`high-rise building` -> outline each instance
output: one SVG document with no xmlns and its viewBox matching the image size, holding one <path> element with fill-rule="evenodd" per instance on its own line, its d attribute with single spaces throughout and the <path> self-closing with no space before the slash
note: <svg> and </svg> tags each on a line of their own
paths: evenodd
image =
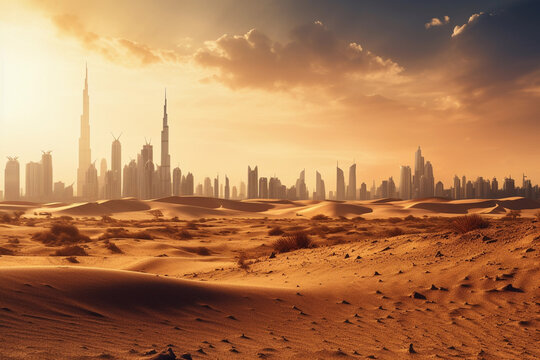
<svg viewBox="0 0 540 360">
<path fill-rule="evenodd" d="M 433 169 L 432 165 L 430 161 L 425 162 L 424 171 L 424 185 L 422 189 L 422 193 L 423 191 L 422 197 L 433 197 L 434 195 L 435 182 L 434 178 Z"/>
<path fill-rule="evenodd" d="M 9 157 L 5 167 L 4 178 L 4 199 L 7 201 L 16 201 L 20 200 L 20 166 L 17 157 Z"/>
<path fill-rule="evenodd" d="M 338 167 L 337 165 L 336 170 L 336 200 L 345 200 L 345 185 L 344 174 L 343 170 Z"/>
<path fill-rule="evenodd" d="M 396 198 L 396 186 L 392 176 L 388 180 L 388 192 L 387 197 L 390 198 Z"/>
<path fill-rule="evenodd" d="M 181 190 L 182 195 L 185 195 L 190 196 L 194 195 L 194 177 L 192 173 L 188 171 L 188 174 L 184 177 L 183 175 L 182 178 L 181 184 L 182 192 Z"/>
<path fill-rule="evenodd" d="M 226 199 L 230 199 L 230 188 L 229 179 L 226 175 L 225 177 L 224 195 L 225 200 Z"/>
<path fill-rule="evenodd" d="M 129 164 L 124 166 L 123 173 L 123 197 L 137 197 L 139 194 L 139 177 L 137 164 L 135 160 L 131 160 Z"/>
<path fill-rule="evenodd" d="M 356 183 L 356 164 L 354 164 L 350 166 L 349 171 L 349 182 L 347 188 L 347 199 L 350 200 L 356 200 L 356 188 L 357 190 Z"/>
<path fill-rule="evenodd" d="M 438 197 L 444 197 L 444 186 L 442 182 L 440 181 L 438 181 L 435 186 L 435 196 Z"/>
<path fill-rule="evenodd" d="M 399 197 L 404 200 L 407 200 L 412 198 L 412 181 L 411 177 L 412 175 L 410 166 L 401 166 L 400 169 L 400 184 L 399 191 L 400 195 Z"/>
<path fill-rule="evenodd" d="M 108 169 L 107 162 L 105 158 L 102 158 L 100 162 L 100 169 L 98 179 L 98 187 L 99 191 L 98 198 L 106 198 L 105 191 L 106 179 L 106 175 L 108 171 Z"/>
<path fill-rule="evenodd" d="M 493 197 L 498 197 L 499 195 L 499 187 L 497 179 L 495 177 L 492 179 L 491 186 L 491 193 Z"/>
<path fill-rule="evenodd" d="M 209 177 L 205 177 L 203 185 L 203 196 L 207 197 L 211 197 L 215 194 L 213 194 L 212 182 L 210 178 Z"/>
<path fill-rule="evenodd" d="M 414 198 L 423 197 L 421 183 L 421 179 L 424 174 L 424 158 L 422 155 L 420 145 L 415 155 L 415 166 L 413 178 L 413 187 L 412 194 Z"/>
<path fill-rule="evenodd" d="M 43 199 L 47 201 L 51 201 L 53 196 L 53 171 L 52 158 L 51 151 L 43 152 L 42 153 L 42 158 L 41 162 L 42 168 L 42 182 L 43 180 L 42 188 L 43 194 L 42 192 Z"/>
<path fill-rule="evenodd" d="M 260 179 L 259 177 L 259 198 L 265 199 L 269 198 L 268 180 L 269 179 L 265 177 L 261 177 Z"/>
<path fill-rule="evenodd" d="M 111 148 L 111 161 L 112 181 L 111 198 L 116 199 L 121 198 L 122 194 L 122 176 L 121 153 L 121 144 L 119 138 L 114 138 Z"/>
<path fill-rule="evenodd" d="M 296 199 L 303 200 L 305 200 L 309 198 L 307 187 L 305 181 L 305 170 L 306 169 L 302 170 L 299 177 L 296 182 L 295 189 L 296 187 Z"/>
<path fill-rule="evenodd" d="M 218 198 L 219 198 L 219 174 L 215 179 L 214 177 L 213 197 Z"/>
<path fill-rule="evenodd" d="M 43 168 L 41 163 L 35 162 L 30 162 L 26 164 L 25 184 L 26 182 L 25 192 L 25 196 L 27 200 L 32 201 L 41 201 L 43 198 Z"/>
<path fill-rule="evenodd" d="M 171 192 L 171 174 L 170 165 L 169 142 L 169 130 L 168 121 L 167 106 L 167 102 L 166 91 L 165 94 L 164 108 L 163 123 L 163 128 L 161 132 L 161 163 L 160 168 L 161 190 L 160 196 L 170 196 Z"/>
<path fill-rule="evenodd" d="M 258 196 L 258 168 L 256 165 L 253 171 L 249 165 L 248 167 L 248 181 L 247 198 L 252 199 L 257 198 Z M 241 197 L 243 193 L 241 187 Z"/>
<path fill-rule="evenodd" d="M 154 190 L 154 174 L 155 168 L 153 160 L 153 147 L 148 141 L 143 147 L 140 154 L 138 158 L 139 162 L 138 166 L 139 180 L 139 198 L 144 199 L 150 199 L 155 195 Z"/>
<path fill-rule="evenodd" d="M 232 199 L 238 199 L 238 193 L 237 188 L 238 187 L 234 186 L 232 188 L 232 193 L 231 195 Z"/>
<path fill-rule="evenodd" d="M 83 92 L 83 111 L 80 120 L 79 154 L 79 161 L 77 173 L 77 196 L 83 196 L 84 186 L 86 179 L 86 174 L 91 164 L 90 134 L 89 109 L 88 75 L 88 71 L 86 67 L 85 85 Z"/>
<path fill-rule="evenodd" d="M 246 185 L 243 181 L 240 183 L 239 192 L 239 199 L 245 199 L 246 197 Z M 257 178 L 257 168 L 254 169 L 255 173 L 255 178 Z M 248 168 L 248 175 L 249 173 L 249 166 Z M 248 178 L 249 180 L 249 177 Z"/>
<path fill-rule="evenodd" d="M 452 192 L 452 197 L 457 200 L 457 199 L 461 199 L 461 185 L 460 178 L 456 175 L 455 174 L 454 180 L 454 184 Z"/>
<path fill-rule="evenodd" d="M 90 201 L 94 201 L 98 199 L 99 192 L 98 183 L 98 173 L 94 163 L 92 163 L 88 169 L 86 173 L 86 177 L 84 182 L 83 195 L 84 198 Z"/>
<path fill-rule="evenodd" d="M 359 199 L 362 200 L 368 200 L 367 186 L 365 182 L 362 182 L 361 187 L 360 185 L 360 190 Z"/>
<path fill-rule="evenodd" d="M 326 199 L 326 193 L 324 180 L 323 180 L 321 175 L 317 170 L 316 172 L 316 188 L 314 196 L 314 200 L 321 200 L 321 201 Z"/>
<path fill-rule="evenodd" d="M 173 171 L 172 192 L 173 196 L 178 196 L 182 195 L 181 183 L 182 177 L 181 168 L 177 167 L 173 169 Z"/>
</svg>

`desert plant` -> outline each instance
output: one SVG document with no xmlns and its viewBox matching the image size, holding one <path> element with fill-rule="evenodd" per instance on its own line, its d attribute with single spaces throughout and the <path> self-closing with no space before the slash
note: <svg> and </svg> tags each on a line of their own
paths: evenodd
<svg viewBox="0 0 540 360">
<path fill-rule="evenodd" d="M 157 221 L 161 218 L 165 216 L 164 215 L 162 211 L 158 209 L 151 209 L 153 210 L 149 210 L 148 213 L 153 216 L 154 216 L 154 220 Z"/>
<path fill-rule="evenodd" d="M 306 232 L 295 232 L 290 234 L 286 234 L 281 238 L 275 241 L 272 245 L 274 249 L 279 253 L 289 252 L 289 251 L 306 248 L 309 248 L 313 246 L 312 240 Z"/>
<path fill-rule="evenodd" d="M 325 221 L 330 219 L 329 217 L 323 214 L 318 214 L 316 215 L 312 217 L 311 216 L 311 220 L 321 221 Z"/>
<path fill-rule="evenodd" d="M 41 242 L 46 245 L 52 246 L 57 245 L 66 245 L 85 242 L 89 242 L 90 238 L 87 236 L 80 233 L 79 229 L 75 226 L 70 224 L 61 223 L 53 224 L 50 230 L 35 233 L 32 237 L 33 239 Z"/>
<path fill-rule="evenodd" d="M 394 228 L 389 228 L 384 231 L 384 235 L 387 237 L 393 237 L 397 236 L 402 235 L 405 233 L 404 230 L 398 227 L 392 227 Z"/>
<path fill-rule="evenodd" d="M 192 239 L 193 237 L 191 233 L 186 229 L 181 229 L 181 230 L 176 233 L 178 234 L 176 234 L 179 239 L 185 240 Z"/>
<path fill-rule="evenodd" d="M 515 220 L 519 217 L 521 217 L 521 210 L 510 210 L 503 218 L 503 219 L 508 220 Z"/>
<path fill-rule="evenodd" d="M 130 232 L 123 228 L 107 228 L 105 233 L 101 234 L 98 240 L 104 240 L 114 238 L 130 238 L 135 239 L 152 240 L 153 236 L 146 231 L 142 231 Z"/>
<path fill-rule="evenodd" d="M 280 226 L 275 226 L 268 231 L 268 235 L 273 236 L 278 236 L 283 234 L 284 232 L 281 228 Z"/>
<path fill-rule="evenodd" d="M 86 251 L 81 247 L 77 245 L 73 245 L 75 246 L 66 246 L 60 249 L 56 250 L 54 254 L 51 256 L 86 256 L 88 255 Z"/>
<path fill-rule="evenodd" d="M 237 264 L 239 268 L 246 271 L 246 272 L 249 271 L 249 265 L 247 262 L 247 258 L 245 253 L 241 253 L 237 261 Z"/>
<path fill-rule="evenodd" d="M 113 253 L 115 253 L 122 254 L 123 252 L 115 243 L 111 242 L 108 240 L 106 240 L 105 243 L 105 247 Z"/>
<path fill-rule="evenodd" d="M 475 214 L 471 214 L 473 215 L 468 215 L 456 217 L 453 219 L 450 225 L 453 230 L 459 233 L 465 233 L 469 232 L 473 230 L 487 228 L 489 225 L 489 221 L 488 221 L 479 215 Z"/>
</svg>

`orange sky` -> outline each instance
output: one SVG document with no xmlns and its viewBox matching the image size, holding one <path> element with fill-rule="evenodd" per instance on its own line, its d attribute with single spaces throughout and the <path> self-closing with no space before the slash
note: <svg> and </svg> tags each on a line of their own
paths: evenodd
<svg viewBox="0 0 540 360">
<path fill-rule="evenodd" d="M 538 49 L 530 47 L 527 36 L 506 46 L 498 29 L 514 26 L 516 35 L 523 29 L 504 16 L 526 9 L 532 2 L 504 1 L 501 9 L 491 9 L 486 1 L 456 3 L 454 8 L 432 6 L 415 12 L 370 6 L 347 9 L 349 1 L 329 9 L 324 3 L 269 1 L 254 6 L 251 2 L 227 0 L 219 3 L 179 1 L 145 2 L 14 1 L 0 0 L 0 168 L 4 167 L 6 156 L 18 155 L 22 164 L 40 159 L 41 150 L 53 150 L 55 181 L 74 182 L 76 174 L 79 127 L 85 61 L 89 67 L 91 138 L 93 159 L 110 158 L 111 133 L 122 134 L 123 162 L 135 157 L 146 138 L 151 138 L 158 155 L 164 87 L 168 92 L 172 165 L 194 173 L 197 183 L 207 176 L 228 174 L 234 185 L 246 178 L 247 165 L 259 165 L 260 176 L 278 175 L 289 186 L 305 167 L 309 187 L 313 189 L 315 170 L 321 171 L 330 191 L 335 187 L 335 162 L 347 169 L 354 159 L 358 165 L 358 179 L 369 184 L 393 175 L 397 183 L 400 165 L 412 165 L 414 151 L 421 144 L 426 158 L 434 164 L 435 176 L 449 186 L 453 174 L 502 178 L 510 174 L 519 179 L 524 171 L 535 182 L 540 181 L 538 134 L 540 75 Z M 538 34 L 529 34 L 531 42 L 538 47 Z"/>
</svg>

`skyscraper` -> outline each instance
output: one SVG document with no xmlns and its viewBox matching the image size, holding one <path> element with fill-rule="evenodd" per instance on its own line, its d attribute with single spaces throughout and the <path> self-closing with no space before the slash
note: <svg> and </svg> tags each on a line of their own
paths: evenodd
<svg viewBox="0 0 540 360">
<path fill-rule="evenodd" d="M 343 170 L 338 167 L 337 165 L 336 170 L 337 175 L 336 182 L 336 200 L 345 200 L 345 183 Z"/>
<path fill-rule="evenodd" d="M 325 200 L 326 198 L 326 194 L 324 181 L 322 178 L 321 174 L 317 171 L 316 172 L 316 188 L 315 193 L 314 200 Z"/>
<path fill-rule="evenodd" d="M 461 194 L 462 195 L 460 178 L 456 175 L 455 175 L 454 179 L 454 183 L 452 197 L 457 200 L 462 198 Z"/>
<path fill-rule="evenodd" d="M 163 123 L 163 128 L 161 132 L 161 163 L 160 167 L 161 189 L 161 196 L 170 196 L 171 192 L 171 178 L 170 165 L 169 142 L 169 130 L 168 121 L 167 106 L 167 102 L 166 91 L 165 94 L 164 108 Z"/>
<path fill-rule="evenodd" d="M 139 158 L 139 170 L 138 172 L 140 177 L 139 182 L 139 197 L 142 199 L 151 199 L 154 195 L 154 173 L 155 167 L 153 161 L 153 146 L 148 142 L 144 145 Z"/>
<path fill-rule="evenodd" d="M 114 138 L 111 148 L 111 161 L 112 181 L 111 198 L 117 199 L 121 197 L 122 178 L 121 155 L 121 144 L 119 140 L 120 136 L 118 138 Z"/>
<path fill-rule="evenodd" d="M 253 199 L 258 197 L 258 168 L 256 165 L 253 171 L 249 165 L 248 167 L 248 181 L 247 198 L 249 199 Z M 243 192 L 242 190 L 242 186 L 241 185 L 240 195 L 242 196 Z"/>
<path fill-rule="evenodd" d="M 50 201 L 52 199 L 53 191 L 53 170 L 51 150 L 46 152 L 44 150 L 42 153 L 42 158 L 41 162 L 42 168 L 42 182 L 43 180 L 42 189 L 43 193 L 41 194 L 46 201 Z"/>
<path fill-rule="evenodd" d="M 90 134 L 89 111 L 88 75 L 88 71 L 86 66 L 85 86 L 83 90 L 83 111 L 80 120 L 79 154 L 79 164 L 77 174 L 77 196 L 83 196 L 84 186 L 86 179 L 86 173 L 91 164 Z"/>
<path fill-rule="evenodd" d="M 356 164 L 354 164 L 350 166 L 349 171 L 349 183 L 347 187 L 347 199 L 350 200 L 356 200 Z"/>
<path fill-rule="evenodd" d="M 225 181 L 224 194 L 224 198 L 226 199 L 230 199 L 230 188 L 229 179 L 226 175 L 225 177 Z"/>
<path fill-rule="evenodd" d="M 173 169 L 173 179 L 172 192 L 173 196 L 179 196 L 182 194 L 181 187 L 181 183 L 182 177 L 181 168 L 177 167 Z"/>
<path fill-rule="evenodd" d="M 400 171 L 400 186 L 399 188 L 400 198 L 404 200 L 407 200 L 412 198 L 412 193 L 411 195 L 412 190 L 411 177 L 411 170 L 410 166 L 401 166 Z"/>
<path fill-rule="evenodd" d="M 41 163 L 35 162 L 30 162 L 26 164 L 25 183 L 25 196 L 27 200 L 32 201 L 41 201 L 43 196 L 43 168 Z"/>
<path fill-rule="evenodd" d="M 92 163 L 86 172 L 86 175 L 84 183 L 83 193 L 83 197 L 89 201 L 93 201 L 98 199 L 98 190 L 99 192 L 98 183 L 98 173 L 94 163 Z"/>
<path fill-rule="evenodd" d="M 219 198 L 219 175 L 217 175 L 215 179 L 214 177 L 213 197 L 215 198 Z"/>
<path fill-rule="evenodd" d="M 6 163 L 4 177 L 4 199 L 7 201 L 16 201 L 20 199 L 20 167 L 18 162 L 17 157 L 8 157 L 8 162 Z"/>
<path fill-rule="evenodd" d="M 268 183 L 268 178 L 264 177 L 260 177 L 262 178 L 259 178 L 259 198 L 265 199 L 269 198 Z"/>
<path fill-rule="evenodd" d="M 139 180 L 138 169 L 137 164 L 135 160 L 131 160 L 129 164 L 124 166 L 123 173 L 123 197 L 137 197 L 139 190 Z"/>
<path fill-rule="evenodd" d="M 304 200 L 308 199 L 308 192 L 307 187 L 305 181 L 305 170 L 306 169 L 302 170 L 299 177 L 296 182 L 296 198 L 300 200 Z"/>
<path fill-rule="evenodd" d="M 414 198 L 422 197 L 421 179 L 424 174 L 424 158 L 422 155 L 420 145 L 415 155 L 415 166 L 413 180 L 413 185 L 412 194 Z"/>
</svg>

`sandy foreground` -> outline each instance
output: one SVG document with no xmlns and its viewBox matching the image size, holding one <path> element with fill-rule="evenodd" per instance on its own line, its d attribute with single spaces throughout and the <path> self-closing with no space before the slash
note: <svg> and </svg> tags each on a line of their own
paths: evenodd
<svg viewBox="0 0 540 360">
<path fill-rule="evenodd" d="M 0 359 L 335 359 L 540 359 L 540 224 L 535 215 L 540 209 L 540 202 L 520 198 L 450 201 L 436 198 L 412 201 L 385 200 L 360 202 L 304 201 L 234 201 L 194 197 L 170 198 L 147 201 L 131 199 L 73 204 L 0 203 L 0 218 L 19 212 L 19 220 L 0 220 Z M 301 231 L 308 234 L 314 246 L 279 254 L 272 245 L 283 235 Z M 488 227 L 461 234 L 451 226 L 453 217 L 478 213 L 490 222 Z M 65 235 L 52 238 L 44 235 L 58 223 L 78 227 L 77 242 Z M 518 210 L 521 216 L 514 219 L 504 216 Z"/>
</svg>

